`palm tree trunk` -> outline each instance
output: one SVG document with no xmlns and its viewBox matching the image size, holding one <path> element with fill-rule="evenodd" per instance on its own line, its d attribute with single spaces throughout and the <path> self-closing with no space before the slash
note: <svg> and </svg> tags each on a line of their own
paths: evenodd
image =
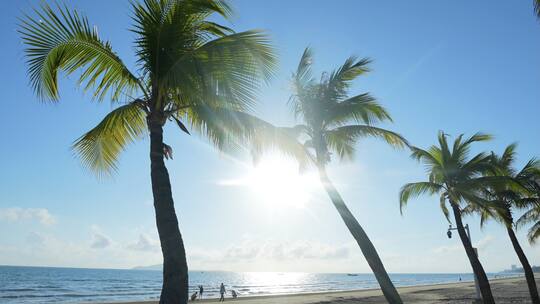
<svg viewBox="0 0 540 304">
<path fill-rule="evenodd" d="M 491 290 L 488 278 L 481 264 L 463 225 L 461 215 L 461 211 L 458 205 L 452 202 L 451 202 L 458 232 L 459 235 L 471 265 L 474 273 L 478 282 L 483 302 L 483 303 L 488 304 L 494 304 L 495 302 Z"/>
<path fill-rule="evenodd" d="M 319 171 L 320 179 L 325 189 L 345 224 L 357 242 L 362 252 L 374 274 L 388 303 L 397 304 L 403 303 L 397 291 L 389 277 L 380 258 L 374 246 L 365 232 L 358 222 L 347 207 L 345 203 L 336 189 L 330 181 L 326 173 L 324 166 L 319 166 Z"/>
<path fill-rule="evenodd" d="M 531 298 L 533 304 L 540 304 L 540 300 L 533 272 L 528 260 L 523 251 L 519 243 L 514 231 L 511 227 L 507 227 L 507 231 L 512 243 L 514 249 L 523 267 Z"/>
<path fill-rule="evenodd" d="M 149 118 L 150 140 L 151 177 L 157 228 L 161 245 L 163 257 L 163 284 L 160 299 L 160 303 L 175 304 L 185 304 L 188 300 L 188 270 L 184 245 L 179 229 L 178 222 L 174 207 L 169 176 L 167 169 L 164 162 L 163 137 L 163 130 L 161 120 Z"/>
</svg>

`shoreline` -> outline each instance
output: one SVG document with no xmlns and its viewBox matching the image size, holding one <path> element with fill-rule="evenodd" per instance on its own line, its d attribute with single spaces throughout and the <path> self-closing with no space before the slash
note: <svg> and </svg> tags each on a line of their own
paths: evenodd
<svg viewBox="0 0 540 304">
<path fill-rule="evenodd" d="M 317 303 L 321 304 L 340 303 L 353 303 L 361 300 L 367 303 L 386 303 L 382 294 L 381 288 L 364 289 L 341 291 L 329 291 L 287 294 L 261 295 L 240 297 L 236 299 L 229 297 L 226 298 L 225 302 L 239 302 L 243 304 L 282 303 L 300 304 Z M 404 301 L 418 303 L 470 303 L 474 298 L 475 289 L 473 281 L 461 281 L 463 282 L 441 283 L 397 287 L 398 290 Z M 505 299 L 498 298 L 497 303 L 511 303 L 519 299 L 526 299 L 528 296 L 525 280 L 523 276 L 516 277 L 496 278 L 490 280 L 494 294 L 497 296 L 496 291 L 500 292 Z M 143 300 L 141 301 L 101 302 L 95 304 L 153 304 L 159 302 L 156 300 Z M 193 301 L 196 303 L 211 303 L 218 302 L 217 298 Z M 526 287 L 524 289 L 515 287 Z"/>
</svg>

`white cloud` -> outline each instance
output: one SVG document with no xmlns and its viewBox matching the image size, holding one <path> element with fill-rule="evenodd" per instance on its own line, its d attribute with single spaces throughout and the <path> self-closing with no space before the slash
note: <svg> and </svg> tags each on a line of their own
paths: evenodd
<svg viewBox="0 0 540 304">
<path fill-rule="evenodd" d="M 349 242 L 333 244 L 311 240 L 282 240 L 258 238 L 253 235 L 242 239 L 218 251 L 212 247 L 196 247 L 190 246 L 186 247 L 188 262 L 192 269 L 209 270 L 252 271 L 288 271 L 311 272 L 341 272 L 360 271 L 367 266 L 363 257 L 355 242 Z"/>
<path fill-rule="evenodd" d="M 51 233 L 40 231 L 31 231 L 23 238 L 24 242 L 20 244 L 2 244 L 0 241 L 0 259 L 4 265 L 13 265 L 44 266 L 73 267 L 104 268 L 129 268 L 141 265 L 149 265 L 162 263 L 161 252 L 137 251 L 130 250 L 126 248 L 128 242 L 113 241 L 101 230 L 96 226 L 91 226 L 91 235 L 86 239 L 78 239 L 70 240 Z"/>
<path fill-rule="evenodd" d="M 475 246 L 478 250 L 483 250 L 485 249 L 492 244 L 495 239 L 493 236 L 489 235 L 487 235 L 476 243 Z"/>
<path fill-rule="evenodd" d="M 198 249 L 188 252 L 189 256 L 194 259 L 218 262 L 232 262 L 262 260 L 273 260 L 277 261 L 284 260 L 343 260 L 349 258 L 352 244 L 346 244 L 334 245 L 311 241 L 302 240 L 298 241 L 255 240 L 251 239 L 245 239 L 239 243 L 231 245 L 223 250 L 218 251 L 214 251 L 206 249 Z"/>
<path fill-rule="evenodd" d="M 143 251 L 156 251 L 160 249 L 160 245 L 158 241 L 152 238 L 148 235 L 144 233 L 139 234 L 139 239 L 135 242 L 127 245 L 127 248 L 132 250 Z"/>
<path fill-rule="evenodd" d="M 112 240 L 107 236 L 101 233 L 96 231 L 97 232 L 93 232 L 92 237 L 92 241 L 90 247 L 96 249 L 103 249 L 108 247 L 112 245 Z"/>
<path fill-rule="evenodd" d="M 28 220 L 36 220 L 40 223 L 44 225 L 51 225 L 56 222 L 55 218 L 51 215 L 47 209 L 41 208 L 21 208 L 16 207 L 12 208 L 6 208 L 0 209 L 0 221 L 16 222 Z"/>
</svg>

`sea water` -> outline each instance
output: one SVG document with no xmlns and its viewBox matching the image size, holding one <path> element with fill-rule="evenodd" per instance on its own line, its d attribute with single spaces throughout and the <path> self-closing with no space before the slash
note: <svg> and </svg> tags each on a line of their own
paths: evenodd
<svg viewBox="0 0 540 304">
<path fill-rule="evenodd" d="M 73 303 L 129 301 L 158 299 L 162 281 L 162 271 L 148 270 L 88 269 L 72 268 L 0 266 L 0 303 Z M 218 297 L 220 284 L 224 282 L 229 297 L 231 290 L 235 290 L 240 296 L 268 295 L 365 289 L 379 287 L 373 274 L 294 273 L 283 272 L 230 272 L 208 271 L 193 271 L 189 273 L 190 294 L 198 290 L 198 285 L 204 285 L 204 297 L 213 298 Z M 447 283 L 473 280 L 472 274 L 463 273 L 459 274 L 389 274 L 396 286 L 406 286 Z M 489 274 L 489 278 L 508 276 L 512 274 Z"/>
</svg>

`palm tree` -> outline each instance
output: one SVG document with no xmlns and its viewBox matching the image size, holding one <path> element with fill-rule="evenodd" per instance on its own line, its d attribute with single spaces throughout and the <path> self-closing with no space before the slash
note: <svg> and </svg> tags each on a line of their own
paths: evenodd
<svg viewBox="0 0 540 304">
<path fill-rule="evenodd" d="M 408 144 L 403 137 L 393 132 L 373 126 L 377 122 L 391 121 L 390 115 L 372 96 L 367 93 L 349 97 L 348 92 L 353 80 L 367 72 L 370 60 L 353 57 L 348 58 L 343 65 L 331 73 L 323 73 L 321 78 L 318 82 L 312 77 L 311 68 L 313 60 L 311 49 L 306 48 L 303 54 L 296 72 L 293 75 L 293 93 L 289 101 L 296 118 L 303 122 L 291 128 L 281 128 L 281 139 L 285 133 L 289 133 L 289 138 L 295 138 L 307 157 L 317 167 L 321 181 L 333 204 L 347 227 L 357 242 L 382 289 L 384 295 L 389 303 L 403 303 L 388 275 L 380 258 L 374 246 L 363 229 L 348 208 L 340 195 L 329 179 L 326 170 L 326 166 L 331 160 L 331 151 L 337 153 L 340 159 L 352 158 L 354 151 L 354 145 L 360 137 L 376 137 L 381 138 L 393 146 L 403 147 Z M 290 151 L 295 155 L 300 155 L 298 146 L 289 140 L 285 150 Z"/>
<path fill-rule="evenodd" d="M 478 281 L 484 303 L 494 303 L 488 279 L 484 270 L 465 231 L 462 221 L 462 206 L 474 205 L 476 209 L 483 210 L 489 214 L 493 213 L 493 203 L 483 198 L 480 190 L 498 181 L 499 177 L 487 177 L 482 175 L 493 167 L 488 154 L 480 153 L 469 159 L 470 148 L 473 143 L 490 140 L 491 136 L 484 134 L 478 133 L 464 140 L 463 135 L 458 136 L 455 140 L 452 148 L 449 147 L 446 134 L 441 131 L 438 135 L 439 146 L 432 146 L 426 150 L 414 147 L 411 156 L 425 165 L 429 174 L 428 181 L 404 184 L 400 192 L 400 209 L 403 210 L 410 198 L 423 194 L 440 195 L 440 206 L 448 221 L 450 221 L 447 200 L 452 210 L 459 235 L 471 265 Z"/>
<path fill-rule="evenodd" d="M 175 122 L 182 131 L 189 134 L 187 126 L 207 137 L 219 148 L 226 148 L 232 140 L 242 140 L 254 135 L 247 130 L 252 124 L 243 125 L 242 120 L 257 121 L 247 113 L 253 108 L 257 89 L 262 80 L 271 76 L 275 63 L 274 53 L 265 34 L 255 30 L 236 33 L 229 28 L 207 19 L 214 14 L 228 19 L 232 10 L 225 0 L 146 0 L 131 3 L 133 25 L 131 30 L 136 37 L 134 45 L 137 64 L 136 71 L 130 70 L 113 50 L 110 43 L 101 39 L 96 28 L 91 27 L 88 19 L 79 12 L 60 5 L 53 9 L 44 3 L 30 15 L 25 15 L 20 22 L 20 32 L 25 45 L 30 83 L 39 98 L 47 101 L 59 101 L 57 76 L 60 71 L 67 75 L 79 72 L 79 86 L 92 92 L 92 96 L 99 101 L 109 98 L 117 106 L 96 126 L 77 140 L 72 146 L 86 166 L 101 176 L 110 174 L 116 171 L 119 154 L 131 143 L 149 134 L 150 140 L 151 178 L 157 227 L 163 255 L 163 282 L 160 303 L 186 303 L 188 298 L 188 270 L 185 251 L 174 206 L 169 175 L 163 158 L 172 158 L 172 148 L 163 142 L 163 127 L 169 121 Z"/>
<path fill-rule="evenodd" d="M 533 0 L 534 4 L 534 9 L 535 13 L 539 19 L 540 17 L 540 0 Z"/>
<path fill-rule="evenodd" d="M 523 267 L 529 290 L 532 302 L 536 304 L 540 304 L 540 300 L 533 272 L 526 256 L 515 234 L 514 227 L 513 208 L 523 208 L 539 199 L 529 194 L 536 192 L 534 188 L 536 181 L 540 176 L 540 161 L 531 159 L 518 173 L 513 167 L 515 161 L 516 149 L 517 144 L 511 144 L 506 148 L 501 156 L 492 153 L 491 160 L 496 171 L 488 172 L 488 175 L 495 176 L 505 176 L 513 179 L 515 183 L 508 184 L 494 185 L 488 188 L 484 189 L 484 195 L 486 199 L 496 202 L 498 207 L 493 213 L 487 212 L 483 209 L 476 210 L 476 205 L 469 205 L 470 212 L 476 212 L 480 213 L 482 226 L 487 219 L 492 218 L 504 224 L 514 249 Z"/>
</svg>

